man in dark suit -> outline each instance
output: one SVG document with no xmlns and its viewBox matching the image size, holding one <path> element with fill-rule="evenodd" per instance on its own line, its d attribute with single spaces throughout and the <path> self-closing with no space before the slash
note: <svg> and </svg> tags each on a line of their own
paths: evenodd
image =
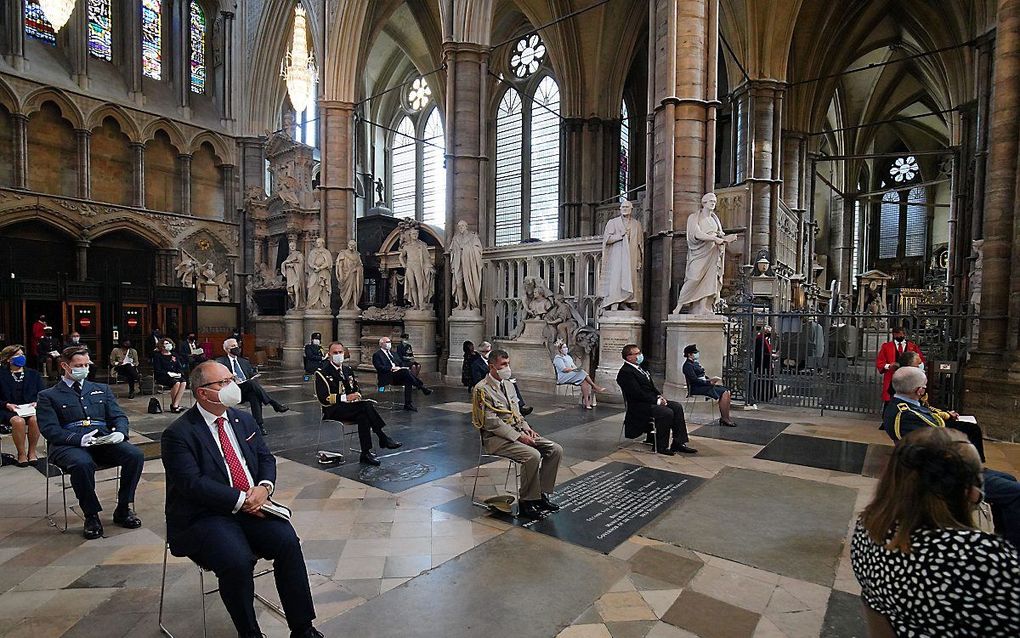
<svg viewBox="0 0 1020 638">
<path fill-rule="evenodd" d="M 720 413 L 720 424 L 724 426 L 737 427 L 730 417 L 731 393 L 729 389 L 721 384 L 721 377 L 709 377 L 700 363 L 699 352 L 695 343 L 686 346 L 683 352 L 685 359 L 682 369 L 688 388 L 688 395 L 705 396 L 717 400 Z"/>
<path fill-rule="evenodd" d="M 39 393 L 36 406 L 37 418 L 41 434 L 48 441 L 50 461 L 67 472 L 85 519 L 83 535 L 88 540 L 100 538 L 104 530 L 98 515 L 102 508 L 95 492 L 95 472 L 98 464 L 121 466 L 118 503 L 113 515 L 113 523 L 129 529 L 140 528 L 141 522 L 132 509 L 136 488 L 142 472 L 145 457 L 138 447 L 127 442 L 128 420 L 108 386 L 87 381 L 90 360 L 86 349 L 71 347 L 61 353 L 62 379 L 54 386 Z"/>
<path fill-rule="evenodd" d="M 418 411 L 413 405 L 411 397 L 414 389 L 419 388 L 426 397 L 433 392 L 427 387 L 421 379 L 411 373 L 407 367 L 401 365 L 396 356 L 392 352 L 392 345 L 390 337 L 384 337 L 379 340 L 380 348 L 373 355 L 372 361 L 377 373 L 379 387 L 391 385 L 404 385 L 404 409 L 410 411 Z"/>
<path fill-rule="evenodd" d="M 253 606 L 254 588 L 253 568 L 258 557 L 274 560 L 274 577 L 292 637 L 319 638 L 323 636 L 312 625 L 315 613 L 300 542 L 290 522 L 260 511 L 274 491 L 277 476 L 275 459 L 264 443 L 253 417 L 233 408 L 241 399 L 233 373 L 219 362 L 203 362 L 193 369 L 190 379 L 197 404 L 176 419 L 161 435 L 161 452 L 166 475 L 166 499 L 167 539 L 173 556 L 187 556 L 203 568 L 213 571 L 219 580 L 220 597 L 241 637 L 262 636 Z"/>
<path fill-rule="evenodd" d="M 372 451 L 371 433 L 375 431 L 380 447 L 388 449 L 399 449 L 403 444 L 386 435 L 383 431 L 385 423 L 377 411 L 373 402 L 364 400 L 360 392 L 357 380 L 351 368 L 345 364 L 345 348 L 340 342 L 332 342 L 329 347 L 327 357 L 315 374 L 315 392 L 323 411 L 323 418 L 341 421 L 354 421 L 358 426 L 359 441 L 361 448 L 360 463 L 376 466 L 381 464 Z"/>
<path fill-rule="evenodd" d="M 268 435 L 268 431 L 264 426 L 262 411 L 263 405 L 271 405 L 276 412 L 281 413 L 288 411 L 288 407 L 273 399 L 259 383 L 254 378 L 258 373 L 247 358 L 242 357 L 237 339 L 229 338 L 223 342 L 223 348 L 226 355 L 216 358 L 217 362 L 223 365 L 234 374 L 241 389 L 242 395 L 242 402 L 247 402 L 250 407 L 251 413 L 257 424 L 262 435 Z"/>
<path fill-rule="evenodd" d="M 624 423 L 626 438 L 635 438 L 651 431 L 651 423 L 654 419 L 656 436 L 655 446 L 658 453 L 666 455 L 674 455 L 678 452 L 688 454 L 694 454 L 698 451 L 687 444 L 689 440 L 682 407 L 679 403 L 666 400 L 652 382 L 649 373 L 640 367 L 644 357 L 640 349 L 636 344 L 626 344 L 621 351 L 624 363 L 617 376 L 617 382 L 622 392 L 627 405 Z M 672 433 L 672 445 L 669 441 Z"/>
</svg>

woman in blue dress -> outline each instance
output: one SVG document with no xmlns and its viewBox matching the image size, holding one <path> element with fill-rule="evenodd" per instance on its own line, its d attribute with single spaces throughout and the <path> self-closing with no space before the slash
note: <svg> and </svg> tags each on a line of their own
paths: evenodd
<svg viewBox="0 0 1020 638">
<path fill-rule="evenodd" d="M 591 377 L 583 370 L 576 365 L 569 353 L 569 349 L 566 343 L 557 342 L 557 354 L 552 361 L 557 373 L 557 385 L 563 385 L 567 384 L 580 386 L 582 394 L 582 404 L 585 409 L 591 409 L 597 404 L 594 393 L 605 392 L 605 388 L 596 385 Z"/>
</svg>

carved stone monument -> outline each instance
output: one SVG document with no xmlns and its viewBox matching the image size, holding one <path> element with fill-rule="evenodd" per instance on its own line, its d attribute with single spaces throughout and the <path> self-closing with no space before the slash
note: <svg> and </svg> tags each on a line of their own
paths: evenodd
<svg viewBox="0 0 1020 638">
<path fill-rule="evenodd" d="M 399 263 L 405 270 L 405 299 L 413 310 L 432 310 L 431 298 L 434 292 L 434 285 L 435 269 L 426 244 L 418 237 L 419 229 L 415 226 L 409 226 L 403 230 L 400 237 L 399 252 Z"/>
<path fill-rule="evenodd" d="M 358 250 L 356 241 L 350 240 L 346 249 L 338 252 L 335 263 L 335 271 L 338 284 L 339 300 L 339 308 L 350 311 L 358 311 L 364 285 L 364 268 L 361 255 Z"/>
<path fill-rule="evenodd" d="M 304 255 L 298 250 L 296 240 L 291 239 L 288 243 L 289 247 L 289 254 L 281 264 L 281 269 L 292 311 L 304 309 L 305 301 L 305 292 L 304 288 L 305 280 Z"/>
<path fill-rule="evenodd" d="M 612 310 L 637 310 L 640 306 L 642 291 L 642 276 L 644 239 L 642 225 L 632 216 L 633 206 L 629 200 L 620 204 L 620 215 L 608 221 L 604 230 L 602 252 L 602 270 L 599 290 L 602 308 Z"/>
<path fill-rule="evenodd" d="M 331 309 L 333 256 L 325 246 L 325 240 L 319 236 L 307 256 L 307 298 L 304 316 L 304 332 L 302 341 L 303 345 L 314 331 L 326 335 L 332 335 L 332 313 Z"/>
<path fill-rule="evenodd" d="M 448 253 L 451 267 L 451 282 L 454 305 L 448 320 L 448 353 L 446 375 L 451 378 L 451 382 L 459 382 L 463 359 L 462 342 L 469 340 L 476 344 L 484 339 L 484 320 L 481 314 L 481 289 L 483 264 L 482 255 L 482 243 L 477 233 L 469 230 L 466 222 L 462 220 L 457 223 L 457 231 L 450 240 Z"/>
</svg>

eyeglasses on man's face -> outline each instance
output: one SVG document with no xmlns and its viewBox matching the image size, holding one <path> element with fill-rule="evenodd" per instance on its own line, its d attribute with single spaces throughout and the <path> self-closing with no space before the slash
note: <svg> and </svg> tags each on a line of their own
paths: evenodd
<svg viewBox="0 0 1020 638">
<path fill-rule="evenodd" d="M 209 382 L 198 387 L 205 388 L 217 385 L 221 387 L 233 381 L 237 381 L 237 377 L 233 375 L 230 376 L 218 381 Z"/>
</svg>

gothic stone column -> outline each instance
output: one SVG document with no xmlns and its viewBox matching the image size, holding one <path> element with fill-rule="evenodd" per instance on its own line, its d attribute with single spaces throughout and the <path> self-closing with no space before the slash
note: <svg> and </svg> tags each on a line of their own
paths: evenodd
<svg viewBox="0 0 1020 638">
<path fill-rule="evenodd" d="M 745 142 L 736 148 L 736 183 L 750 183 L 748 215 L 749 234 L 746 254 L 751 258 L 762 248 L 768 249 L 772 259 L 776 259 L 777 216 L 780 184 L 779 176 L 781 164 L 780 133 L 784 84 L 765 80 L 753 80 L 742 87 L 738 96 L 740 117 L 736 124 L 744 134 L 737 137 Z"/>
<path fill-rule="evenodd" d="M 191 215 L 191 164 L 192 156 L 189 154 L 180 154 L 178 157 L 178 164 L 181 176 L 180 186 L 181 192 L 181 213 L 187 215 Z"/>
<path fill-rule="evenodd" d="M 134 179 L 133 198 L 133 205 L 141 208 L 145 208 L 145 163 L 144 159 L 145 151 L 145 143 L 134 142 L 130 144 L 133 156 L 133 175 Z"/>
<path fill-rule="evenodd" d="M 352 142 L 354 103 L 323 100 L 321 104 L 320 115 L 321 120 L 322 164 L 320 184 L 322 219 L 327 247 L 334 254 L 345 248 L 348 240 L 354 236 L 355 204 L 353 140 Z"/>
<path fill-rule="evenodd" d="M 84 129 L 75 129 L 77 144 L 78 168 L 78 185 L 77 194 L 79 198 L 88 199 L 91 197 L 90 143 L 91 131 Z"/>
<path fill-rule="evenodd" d="M 13 166 L 14 187 L 22 189 L 27 189 L 27 131 L 28 117 L 22 113 L 12 114 L 14 133 L 14 168 Z"/>
</svg>

